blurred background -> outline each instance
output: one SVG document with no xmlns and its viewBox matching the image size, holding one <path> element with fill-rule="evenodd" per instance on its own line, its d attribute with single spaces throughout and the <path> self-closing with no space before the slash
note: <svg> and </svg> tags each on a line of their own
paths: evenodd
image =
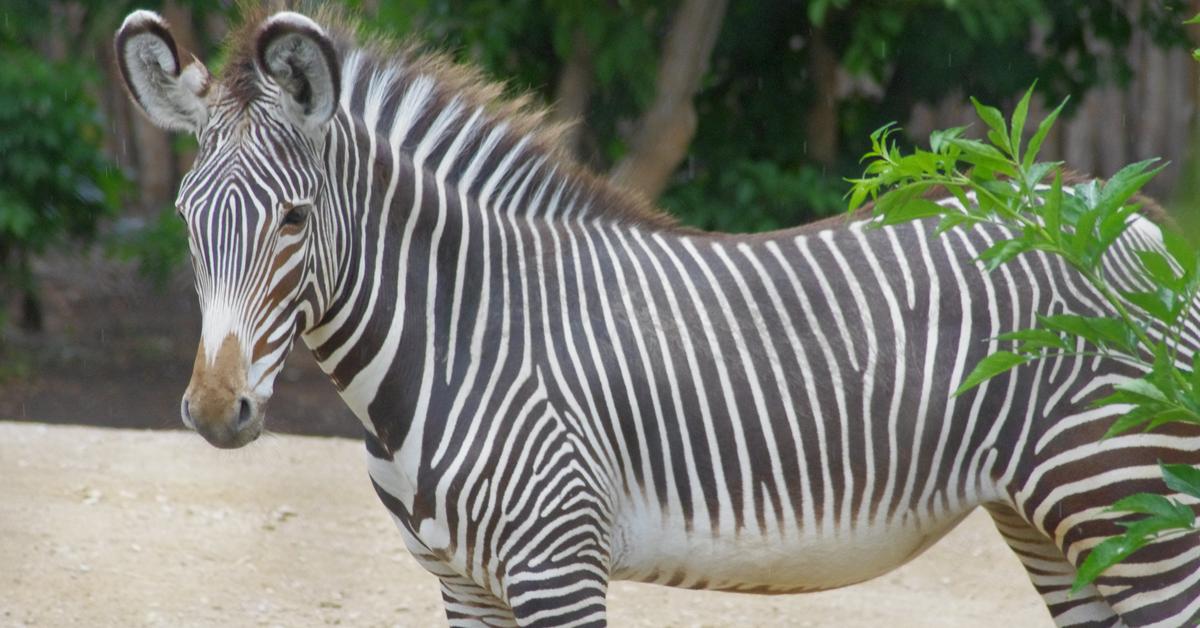
<svg viewBox="0 0 1200 628">
<path fill-rule="evenodd" d="M 1006 108 L 1037 79 L 1036 117 L 1070 96 L 1067 110 L 1043 149 L 1043 158 L 1063 160 L 1075 170 L 1103 176 L 1132 161 L 1159 156 L 1172 163 L 1147 189 L 1188 223 L 1200 199 L 1199 64 L 1190 58 L 1200 30 L 1182 23 L 1200 11 L 1200 1 L 1078 0 L 519 0 L 358 0 L 345 3 L 369 34 L 413 38 L 481 67 L 516 93 L 530 93 L 550 108 L 553 118 L 578 122 L 566 140 L 579 160 L 646 195 L 690 225 L 728 231 L 759 231 L 791 226 L 844 210 L 845 178 L 857 175 L 870 132 L 889 121 L 901 123 L 910 141 L 923 142 L 930 131 L 973 121 L 968 95 Z M 178 42 L 219 74 L 222 41 L 241 10 L 229 1 L 0 0 L 0 418 L 161 428 L 178 427 L 178 402 L 188 378 L 200 327 L 181 224 L 172 215 L 176 185 L 193 160 L 194 139 L 160 132 L 132 108 L 114 65 L 110 36 L 132 8 L 157 9 L 170 22 Z M 356 435 L 360 429 L 301 346 L 280 375 L 267 426 L 285 432 Z"/>
</svg>

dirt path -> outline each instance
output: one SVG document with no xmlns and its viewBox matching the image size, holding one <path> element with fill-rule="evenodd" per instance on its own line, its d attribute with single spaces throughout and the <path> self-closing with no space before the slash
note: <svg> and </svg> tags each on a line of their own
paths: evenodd
<svg viewBox="0 0 1200 628">
<path fill-rule="evenodd" d="M 444 626 L 436 582 L 409 558 L 393 525 L 367 483 L 361 444 L 347 439 L 277 436 L 232 453 L 213 449 L 193 434 L 0 422 L 0 626 Z M 1009 553 L 984 515 L 977 513 L 917 561 L 872 583 L 826 593 L 769 597 L 678 590 L 616 582 L 610 592 L 610 619 L 613 626 L 995 626 L 1049 626 L 1049 618 L 1015 558 Z"/>
</svg>

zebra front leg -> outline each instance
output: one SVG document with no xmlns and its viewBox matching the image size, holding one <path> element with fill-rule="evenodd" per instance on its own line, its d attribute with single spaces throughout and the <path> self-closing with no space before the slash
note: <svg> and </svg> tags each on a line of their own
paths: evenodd
<svg viewBox="0 0 1200 628">
<path fill-rule="evenodd" d="M 1095 586 L 1090 585 L 1075 595 L 1069 593 L 1077 571 L 1065 558 L 1057 546 L 1031 525 L 1012 508 L 1003 504 L 990 504 L 985 506 L 992 518 L 997 529 L 1024 566 L 1033 585 L 1041 596 L 1057 626 L 1124 626 L 1119 617 L 1102 597 Z"/>
<path fill-rule="evenodd" d="M 607 573 L 601 574 L 583 565 L 549 567 L 536 571 L 522 572 L 509 577 L 508 600 L 518 625 L 523 627 L 606 626 L 606 605 Z"/>
<path fill-rule="evenodd" d="M 449 626 L 454 627 L 514 627 L 518 625 L 513 613 L 507 604 L 467 578 L 442 576 L 440 579 L 444 604 Z"/>
</svg>

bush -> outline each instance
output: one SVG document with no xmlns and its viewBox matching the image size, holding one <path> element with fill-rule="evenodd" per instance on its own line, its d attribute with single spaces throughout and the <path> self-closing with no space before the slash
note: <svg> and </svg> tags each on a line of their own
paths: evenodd
<svg viewBox="0 0 1200 628">
<path fill-rule="evenodd" d="M 734 232 L 751 232 L 778 229 L 803 223 L 815 216 L 825 216 L 835 214 L 844 208 L 842 184 L 833 181 L 817 168 L 810 166 L 782 168 L 774 162 L 745 159 L 735 161 L 722 168 L 705 168 L 668 189 L 660 200 L 661 204 L 685 223 L 703 229 Z"/>
<path fill-rule="evenodd" d="M 0 52 L 7 57 L 0 65 L 0 144 L 0 286 L 7 292 L 17 291 L 24 299 L 23 325 L 34 330 L 41 325 L 36 288 L 30 267 L 31 258 L 64 238 L 93 239 L 99 219 L 114 212 L 124 180 L 119 171 L 101 153 L 102 132 L 95 107 L 85 89 L 87 76 L 76 67 L 49 62 L 30 52 L 0 45 Z"/>
</svg>

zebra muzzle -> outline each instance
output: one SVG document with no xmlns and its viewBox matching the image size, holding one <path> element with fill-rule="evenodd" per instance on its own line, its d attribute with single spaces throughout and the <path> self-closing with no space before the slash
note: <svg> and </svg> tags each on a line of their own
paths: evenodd
<svg viewBox="0 0 1200 628">
<path fill-rule="evenodd" d="M 225 338 L 212 361 L 207 360 L 203 344 L 199 347 L 191 381 L 181 403 L 181 416 L 184 423 L 198 432 L 212 445 L 222 448 L 237 448 L 252 442 L 261 434 L 263 426 L 262 405 L 248 388 L 246 363 L 239 341 L 231 334 Z"/>
</svg>

